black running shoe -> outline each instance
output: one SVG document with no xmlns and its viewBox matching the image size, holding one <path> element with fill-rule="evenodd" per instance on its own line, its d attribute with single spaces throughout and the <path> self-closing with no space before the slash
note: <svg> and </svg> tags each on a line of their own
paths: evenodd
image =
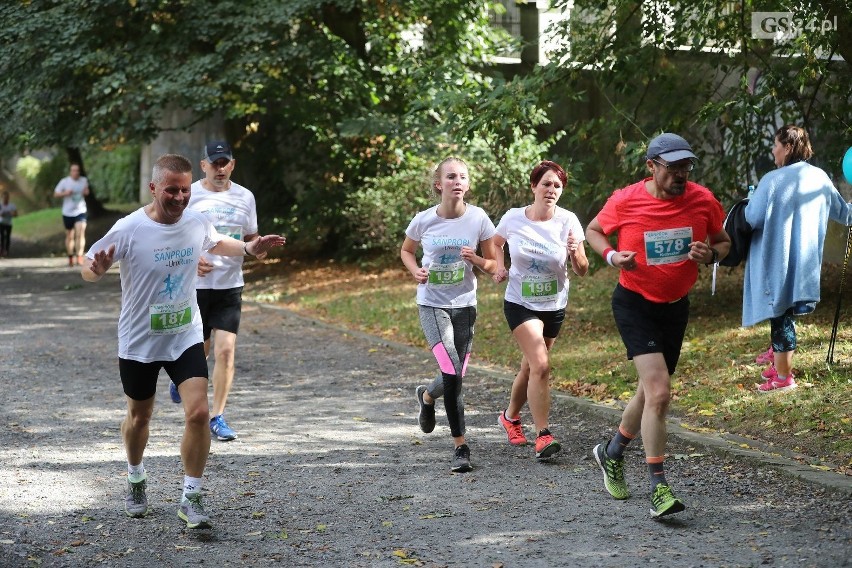
<svg viewBox="0 0 852 568">
<path fill-rule="evenodd" d="M 467 472 L 472 470 L 473 468 L 470 461 L 470 449 L 465 443 L 455 448 L 451 469 L 452 472 Z"/>
<path fill-rule="evenodd" d="M 419 404 L 418 421 L 419 426 L 422 432 L 427 433 L 431 433 L 435 427 L 435 408 L 434 403 L 430 405 L 424 402 L 423 396 L 427 389 L 426 385 L 421 385 L 416 388 L 415 392 Z"/>
</svg>

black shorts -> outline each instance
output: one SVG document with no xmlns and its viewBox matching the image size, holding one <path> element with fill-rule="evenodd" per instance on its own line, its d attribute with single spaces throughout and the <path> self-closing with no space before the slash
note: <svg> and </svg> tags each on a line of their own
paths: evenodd
<svg viewBox="0 0 852 568">
<path fill-rule="evenodd" d="M 198 342 L 183 352 L 176 361 L 157 361 L 145 363 L 132 360 L 119 358 L 119 368 L 121 379 L 125 394 L 132 399 L 141 401 L 151 398 L 156 393 L 156 385 L 160 369 L 164 369 L 176 386 L 190 378 L 197 377 L 208 378 L 208 369 L 203 344 Z"/>
<path fill-rule="evenodd" d="M 539 319 L 544 323 L 543 331 L 544 338 L 556 338 L 559 333 L 565 317 L 565 308 L 553 311 L 539 311 L 531 310 L 521 305 L 504 300 L 504 314 L 510 329 L 512 331 L 524 322 L 534 319 Z"/>
<path fill-rule="evenodd" d="M 72 230 L 77 222 L 86 222 L 87 218 L 87 213 L 83 213 L 76 216 L 68 217 L 70 216 L 62 216 L 64 226 L 66 230 Z"/>
<path fill-rule="evenodd" d="M 213 328 L 237 334 L 239 329 L 241 314 L 241 295 L 244 287 L 238 287 L 229 289 L 197 289 L 197 301 L 203 324 L 203 334 L 205 341 L 209 339 Z"/>
<path fill-rule="evenodd" d="M 626 289 L 618 284 L 613 292 L 612 301 L 613 315 L 627 352 L 627 357 L 632 360 L 634 356 L 652 353 L 662 353 L 670 375 L 674 374 L 681 350 L 689 315 L 689 300 L 688 295 L 672 303 L 658 303 L 647 300 L 640 294 Z"/>
</svg>

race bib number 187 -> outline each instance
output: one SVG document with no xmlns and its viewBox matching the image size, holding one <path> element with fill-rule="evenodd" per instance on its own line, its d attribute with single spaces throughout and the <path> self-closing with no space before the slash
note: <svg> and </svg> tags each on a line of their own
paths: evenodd
<svg viewBox="0 0 852 568">
<path fill-rule="evenodd" d="M 164 335 L 177 334 L 182 332 L 189 328 L 192 318 L 192 314 L 190 300 L 186 300 L 176 304 L 154 304 L 149 306 L 150 324 L 150 328 L 149 335 Z"/>
<path fill-rule="evenodd" d="M 647 265 L 659 265 L 680 262 L 688 259 L 689 243 L 693 241 L 693 235 L 692 226 L 672 229 L 656 231 L 649 231 L 644 233 L 644 239 Z"/>
</svg>

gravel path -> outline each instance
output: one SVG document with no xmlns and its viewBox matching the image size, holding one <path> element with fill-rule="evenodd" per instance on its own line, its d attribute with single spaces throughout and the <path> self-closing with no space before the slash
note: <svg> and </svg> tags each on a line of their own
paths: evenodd
<svg viewBox="0 0 852 568">
<path fill-rule="evenodd" d="M 507 375 L 474 368 L 466 379 L 466 406 L 474 472 L 449 474 L 452 444 L 441 408 L 435 432 L 427 436 L 417 429 L 414 387 L 431 376 L 435 366 L 428 351 L 405 348 L 305 319 L 284 310 L 252 305 L 245 307 L 237 358 L 237 376 L 228 407 L 229 422 L 240 434 L 239 441 L 213 444 L 203 487 L 215 527 L 207 531 L 187 531 L 175 514 L 182 482 L 178 450 L 183 412 L 167 398 L 167 377 L 162 374 L 146 460 L 152 513 L 145 519 L 128 519 L 122 510 L 126 465 L 118 428 L 125 411 L 115 356 L 119 287 L 115 270 L 98 284 L 87 284 L 57 259 L 0 260 L 3 388 L 0 403 L 0 565 L 5 566 L 386 566 L 595 566 L 852 566 L 852 508 L 849 479 L 834 475 L 824 486 L 793 477 L 760 459 L 740 457 L 696 436 L 673 436 L 669 443 L 668 478 L 689 509 L 667 521 L 651 521 L 640 443 L 627 452 L 626 474 L 635 496 L 620 503 L 608 497 L 589 449 L 613 430 L 617 421 L 563 397 L 555 397 L 552 428 L 564 447 L 557 461 L 537 464 L 531 448 L 509 447 L 495 419 L 508 397 Z"/>
</svg>

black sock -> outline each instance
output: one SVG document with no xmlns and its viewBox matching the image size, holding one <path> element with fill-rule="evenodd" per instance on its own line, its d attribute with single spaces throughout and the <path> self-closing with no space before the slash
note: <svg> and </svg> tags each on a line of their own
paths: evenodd
<svg viewBox="0 0 852 568">
<path fill-rule="evenodd" d="M 619 428 L 614 436 L 610 441 L 605 449 L 607 456 L 612 459 L 622 459 L 627 446 L 634 438 L 625 435 L 620 427 Z"/>
<path fill-rule="evenodd" d="M 665 477 L 664 468 L 664 463 L 661 459 L 655 463 L 648 462 L 650 484 L 652 493 L 658 484 L 662 483 L 667 485 L 667 481 Z"/>
</svg>

